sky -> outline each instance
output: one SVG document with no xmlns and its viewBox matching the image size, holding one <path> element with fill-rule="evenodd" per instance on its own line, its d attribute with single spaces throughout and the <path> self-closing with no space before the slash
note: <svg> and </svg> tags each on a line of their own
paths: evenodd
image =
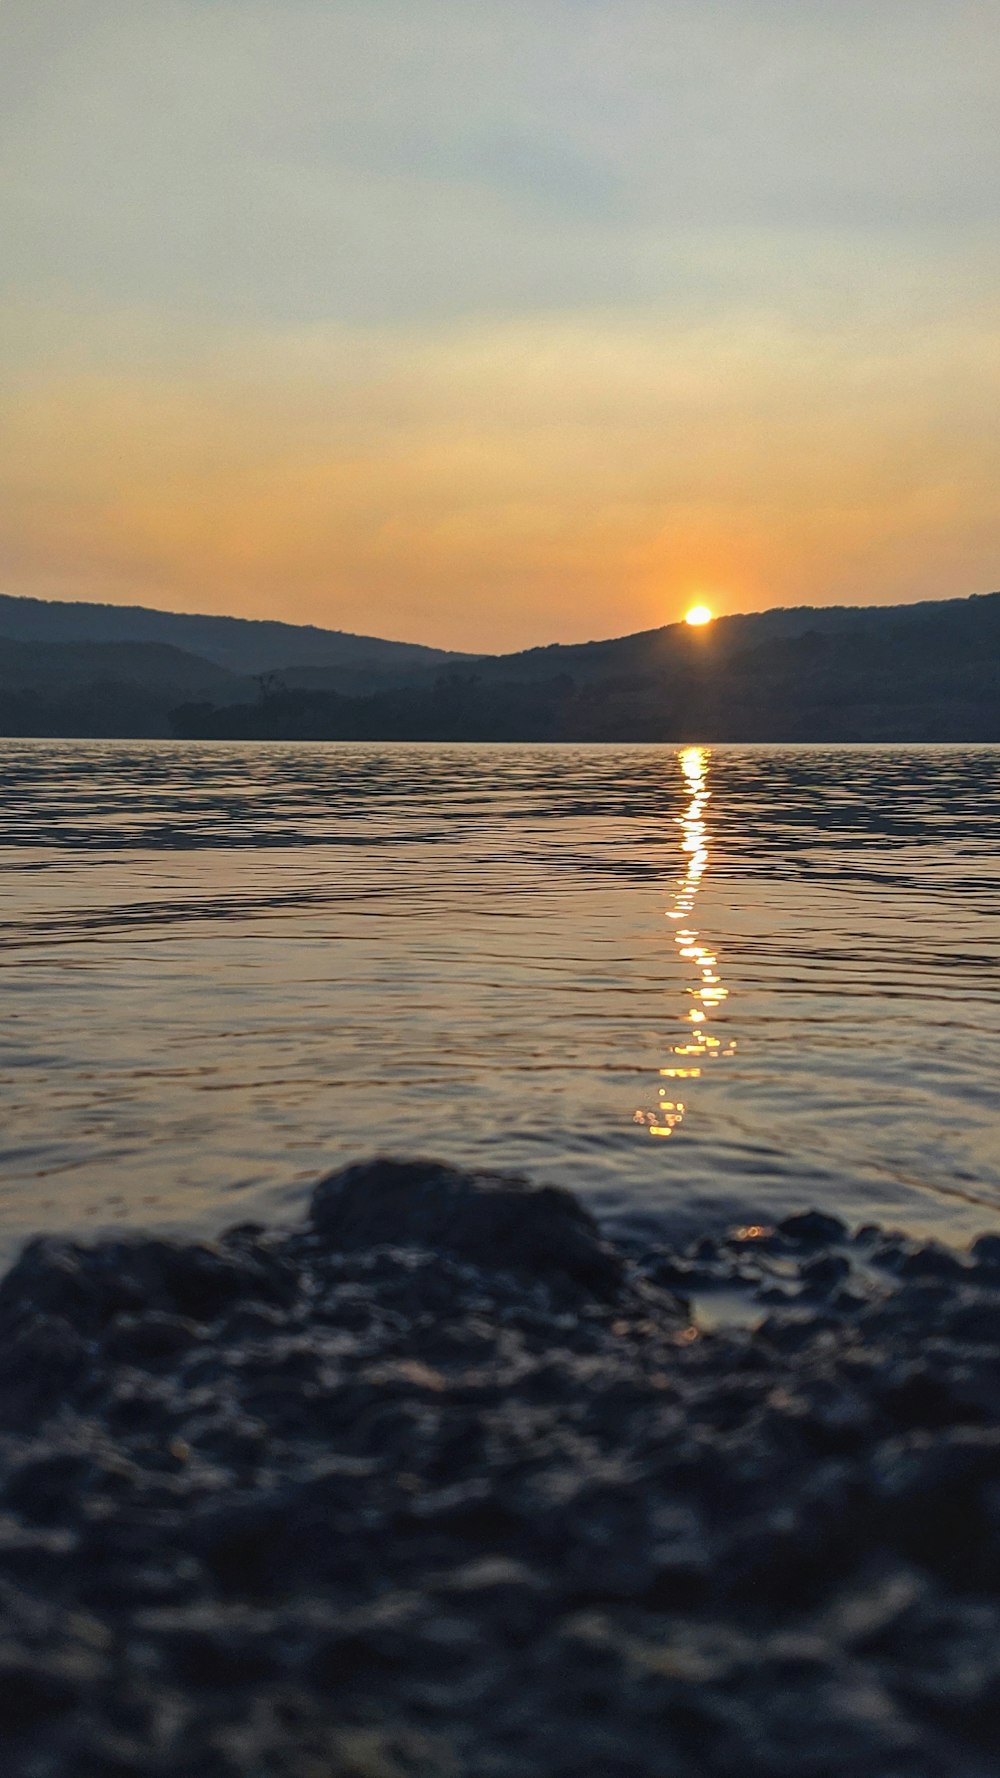
<svg viewBox="0 0 1000 1778">
<path fill-rule="evenodd" d="M 0 0 L 0 591 L 287 619 L 477 651 L 615 635 L 673 621 L 694 601 L 723 612 L 805 603 L 889 603 L 1000 587 L 999 0 L 370 0 Z"/>
</svg>

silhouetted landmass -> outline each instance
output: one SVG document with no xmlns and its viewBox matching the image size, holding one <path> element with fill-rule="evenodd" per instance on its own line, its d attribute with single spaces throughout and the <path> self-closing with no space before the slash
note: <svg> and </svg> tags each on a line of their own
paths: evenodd
<svg viewBox="0 0 1000 1778">
<path fill-rule="evenodd" d="M 165 644 L 197 655 L 236 674 L 252 675 L 275 670 L 328 668 L 367 673 L 415 671 L 454 658 L 449 651 L 305 625 L 222 616 L 175 613 L 148 608 L 47 600 L 0 595 L 0 637 L 43 645 L 121 642 Z"/>
<path fill-rule="evenodd" d="M 305 1226 L 270 1230 L 245 1222 L 211 1243 L 146 1237 L 33 1241 L 0 1284 L 0 1684 L 5 1778 L 756 1778 L 992 1778 L 1000 1751 L 1000 1237 L 986 1234 L 965 1255 L 813 1211 L 676 1246 L 609 1240 L 568 1191 L 422 1161 L 375 1159 L 351 1166 L 317 1185 Z"/>
<path fill-rule="evenodd" d="M 452 658 L 443 651 L 285 624 L 210 617 L 196 618 L 145 609 L 0 598 L 0 732 L 12 736 L 160 737 L 174 733 L 171 714 L 183 701 L 208 701 L 216 707 L 258 701 L 279 675 L 282 685 L 365 694 L 399 685 Z"/>
<path fill-rule="evenodd" d="M 189 702 L 174 713 L 175 733 L 187 736 L 314 739 L 627 741 L 1000 740 L 1000 594 L 944 604 L 837 614 L 833 624 L 825 612 L 771 613 L 719 621 L 704 631 L 680 625 L 615 642 L 531 651 L 522 655 L 487 659 L 386 692 L 357 697 L 274 686 L 254 703 L 226 708 Z"/>
<path fill-rule="evenodd" d="M 170 732 L 170 712 L 182 699 L 207 696 L 216 702 L 253 695 L 253 683 L 236 677 L 214 663 L 168 644 L 122 641 L 37 644 L 4 637 L 0 642 L 0 724 L 7 735 L 160 735 Z"/>
<path fill-rule="evenodd" d="M 966 599 L 877 608 L 795 608 L 721 619 L 701 631 L 677 624 L 623 638 L 475 658 L 299 627 L 98 606 L 48 605 L 40 601 L 0 599 L 0 625 L 15 626 L 0 644 L 0 731 L 9 735 L 152 736 L 235 739 L 538 741 L 1000 741 L 1000 593 Z M 68 635 L 76 623 L 84 630 L 147 625 L 206 643 L 204 652 L 127 634 L 101 641 Z"/>
</svg>

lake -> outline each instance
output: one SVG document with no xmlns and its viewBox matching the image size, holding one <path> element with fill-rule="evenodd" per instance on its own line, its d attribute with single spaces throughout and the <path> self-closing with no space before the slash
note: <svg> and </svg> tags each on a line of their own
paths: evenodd
<svg viewBox="0 0 1000 1778">
<path fill-rule="evenodd" d="M 0 742 L 3 976 L 1 1248 L 6 1255 L 33 1229 L 101 1230 L 124 1223 L 207 1230 L 238 1219 L 295 1217 L 320 1172 L 373 1151 L 429 1155 L 571 1185 L 616 1226 L 700 1227 L 766 1221 L 807 1204 L 957 1240 L 1000 1223 L 1000 749 L 987 747 L 788 747 L 322 745 Z"/>
</svg>

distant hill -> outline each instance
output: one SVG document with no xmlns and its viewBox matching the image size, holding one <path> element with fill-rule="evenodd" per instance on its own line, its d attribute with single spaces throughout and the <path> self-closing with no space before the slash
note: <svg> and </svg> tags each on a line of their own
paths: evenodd
<svg viewBox="0 0 1000 1778">
<path fill-rule="evenodd" d="M 651 741 L 1000 741 L 1000 593 L 961 600 L 837 611 L 803 608 L 721 619 L 701 630 L 679 624 L 607 642 L 545 648 L 457 665 L 390 691 L 355 698 L 318 690 L 273 688 L 253 705 L 224 709 L 190 703 L 174 713 L 175 730 L 182 735 L 348 739 Z"/>
<path fill-rule="evenodd" d="M 276 676 L 286 685 L 304 684 L 315 690 L 368 695 L 400 686 L 439 667 L 461 663 L 466 657 L 427 647 L 278 622 L 164 612 L 149 608 L 52 601 L 0 595 L 0 732 L 10 735 L 169 736 L 173 731 L 170 711 L 186 701 L 210 701 L 216 708 L 261 697 L 260 681 Z"/>
<path fill-rule="evenodd" d="M 1000 740 L 1000 599 L 1000 593 L 893 607 L 792 608 L 723 618 L 698 631 L 681 623 L 606 641 L 532 649 L 511 655 L 475 657 L 296 625 L 0 597 L 0 733 L 244 738 L 532 740 Z"/>
<path fill-rule="evenodd" d="M 12 735 L 154 736 L 171 734 L 171 710 L 184 700 L 210 698 L 216 706 L 249 698 L 254 684 L 205 659 L 167 644 L 126 642 L 33 643 L 0 636 L 0 732 Z"/>
<path fill-rule="evenodd" d="M 921 634 L 948 634 L 957 626 L 958 638 L 986 637 L 996 642 L 1000 592 L 963 598 L 887 606 L 789 607 L 717 618 L 706 628 L 693 630 L 682 621 L 618 638 L 578 644 L 553 644 L 503 656 L 483 658 L 478 664 L 479 671 L 491 677 L 526 680 L 568 673 L 580 683 L 626 676 L 654 677 L 707 656 L 712 662 L 732 661 L 744 652 L 807 635 L 880 639 L 916 628 Z"/>
<path fill-rule="evenodd" d="M 45 645 L 130 642 L 164 644 L 201 657 L 236 674 L 251 675 L 297 667 L 343 669 L 345 673 L 395 677 L 464 657 L 417 644 L 403 643 L 310 626 L 221 616 L 177 614 L 139 606 L 130 607 L 81 602 L 66 602 L 0 595 L 0 638 Z"/>
<path fill-rule="evenodd" d="M 228 687 L 245 688 L 247 682 L 210 660 L 173 646 L 159 643 L 114 642 L 38 643 L 16 640 L 0 635 L 0 683 L 13 690 L 49 685 L 77 685 L 95 683 L 133 683 L 162 688 L 174 693 L 215 692 Z"/>
</svg>

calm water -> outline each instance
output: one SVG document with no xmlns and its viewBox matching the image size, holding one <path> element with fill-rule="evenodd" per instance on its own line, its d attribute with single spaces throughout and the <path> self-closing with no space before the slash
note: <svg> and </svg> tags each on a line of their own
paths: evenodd
<svg viewBox="0 0 1000 1778">
<path fill-rule="evenodd" d="M 1000 863 L 1000 750 L 987 748 L 436 747 L 2 742 L 3 978 L 0 1242 L 5 1252 L 34 1227 L 98 1227 L 126 1220 L 207 1228 L 238 1217 L 297 1215 L 308 1184 L 325 1167 L 375 1150 L 436 1155 L 572 1184 L 616 1220 L 760 1221 L 807 1202 L 957 1238 L 1000 1222 Z"/>
</svg>

